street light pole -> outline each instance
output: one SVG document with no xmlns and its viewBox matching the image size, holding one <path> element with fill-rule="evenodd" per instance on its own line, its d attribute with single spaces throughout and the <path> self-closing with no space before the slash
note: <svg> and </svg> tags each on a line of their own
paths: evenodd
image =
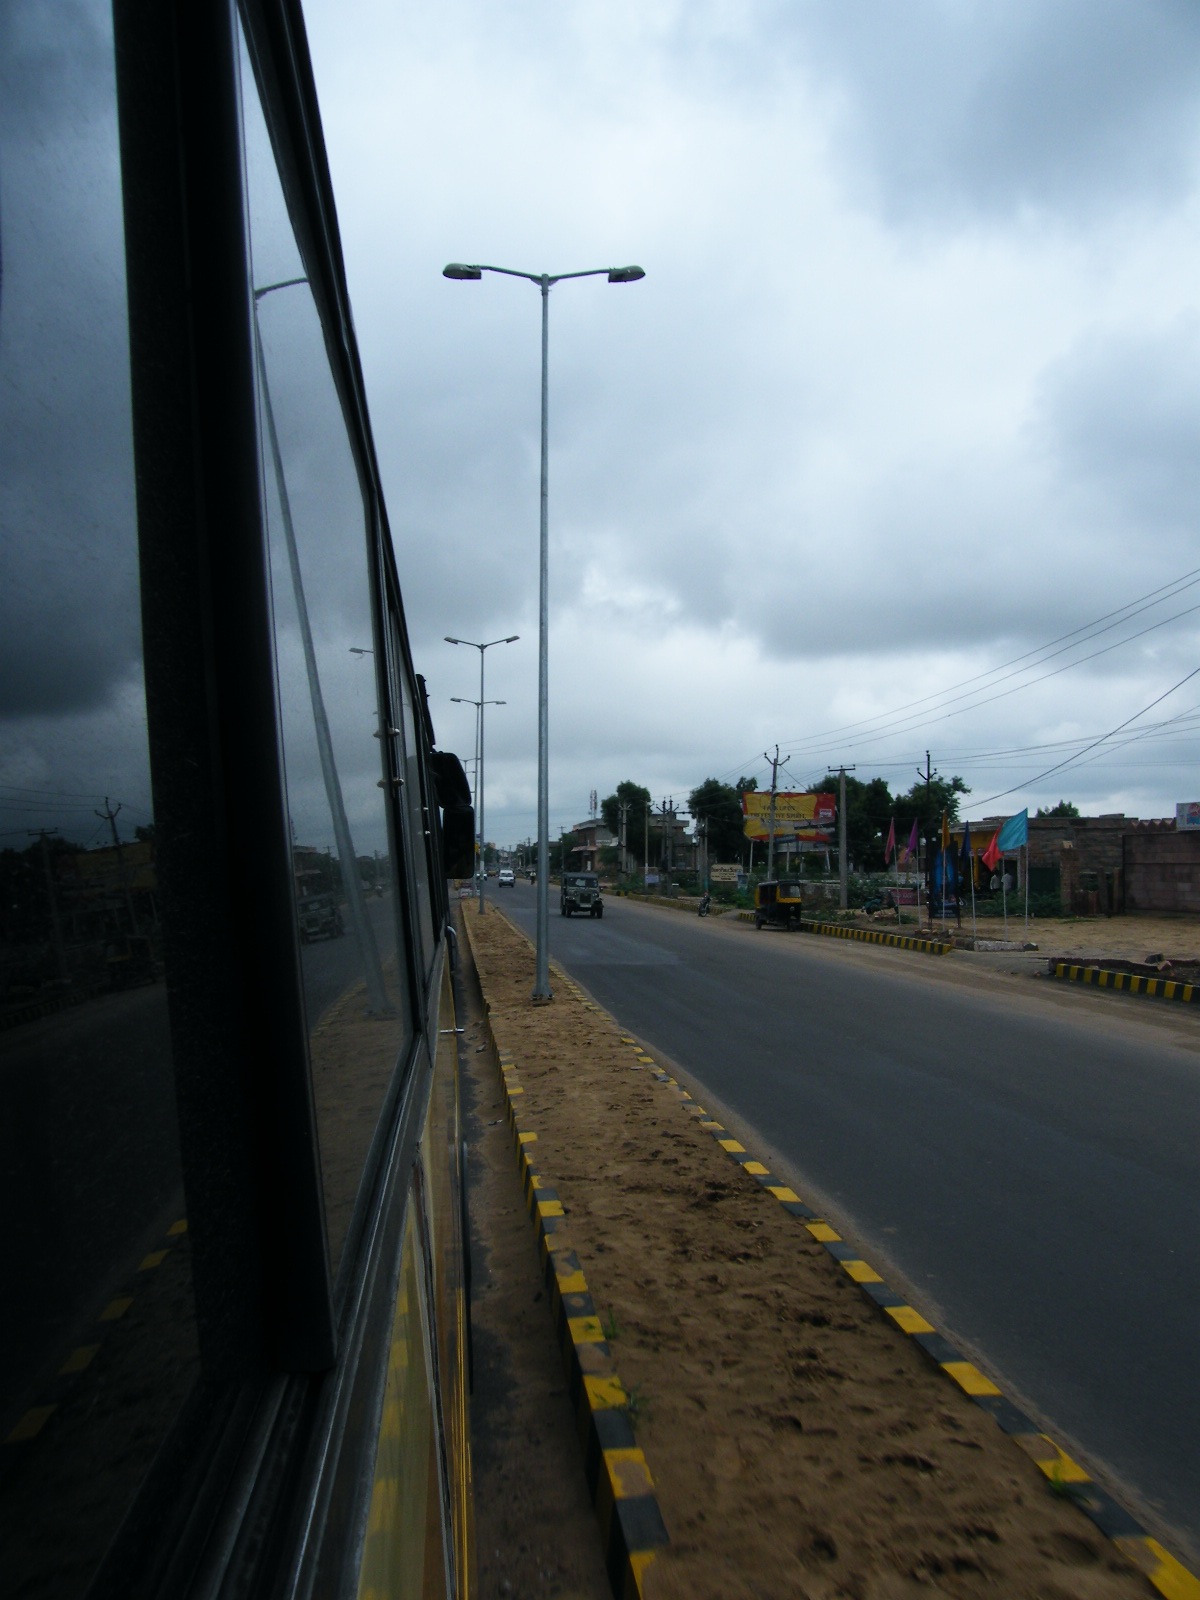
<svg viewBox="0 0 1200 1600">
<path fill-rule="evenodd" d="M 480 903 L 479 910 L 482 915 L 484 898 L 483 887 L 486 880 L 486 865 L 484 854 L 483 794 L 482 785 L 483 711 L 484 704 L 505 705 L 506 700 L 476 701 L 466 697 L 451 697 L 452 703 L 467 703 L 476 707 L 476 743 L 477 753 L 475 759 L 476 782 L 475 789 L 475 804 L 479 814 L 478 848 L 479 854 L 479 863 L 476 873 L 476 882 Z"/>
<path fill-rule="evenodd" d="M 528 273 L 494 266 L 450 263 L 443 270 L 443 276 L 455 281 L 479 281 L 485 271 L 520 278 L 538 285 L 542 298 L 541 341 L 541 455 L 540 488 L 538 769 L 538 817 L 536 931 L 536 964 L 533 1000 L 537 1003 L 550 1001 L 548 936 L 549 922 L 548 765 L 548 298 L 551 287 L 562 280 L 604 275 L 610 283 L 636 282 L 646 275 L 640 266 L 600 269 L 554 275 Z"/>
<path fill-rule="evenodd" d="M 271 398 L 258 309 L 265 295 L 308 282 L 303 276 L 254 289 L 254 334 L 256 362 L 262 397 L 263 414 L 274 474 L 308 683 L 312 716 L 322 774 L 342 871 L 342 882 L 366 980 L 369 1016 L 391 1017 L 395 1013 L 386 993 L 376 938 L 364 904 L 360 876 L 333 750 L 332 739 L 319 674 L 287 484 Z"/>
<path fill-rule="evenodd" d="M 478 649 L 480 653 L 480 697 L 478 701 L 465 701 L 461 702 L 477 704 L 478 712 L 477 779 L 476 784 L 479 819 L 479 915 L 484 914 L 486 875 L 484 816 L 484 707 L 485 703 L 504 704 L 503 701 L 485 702 L 484 697 L 484 659 L 486 650 L 498 644 L 505 644 L 518 641 L 519 636 L 514 635 L 483 643 L 469 641 L 451 636 L 444 636 L 446 641 L 456 645 L 465 645 Z"/>
</svg>

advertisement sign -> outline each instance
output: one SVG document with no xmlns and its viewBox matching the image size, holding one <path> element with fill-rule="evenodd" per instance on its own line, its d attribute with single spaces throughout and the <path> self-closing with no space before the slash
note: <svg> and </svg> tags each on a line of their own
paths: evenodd
<svg viewBox="0 0 1200 1600">
<path fill-rule="evenodd" d="M 1200 801 L 1192 802 L 1176 803 L 1176 827 L 1178 831 L 1193 830 L 1200 830 Z"/>
<path fill-rule="evenodd" d="M 740 869 L 737 863 L 713 863 L 710 868 L 709 874 L 711 882 L 723 882 L 736 883 Z"/>
<path fill-rule="evenodd" d="M 776 843 L 803 842 L 827 846 L 833 844 L 836 818 L 836 797 L 831 794 L 805 794 L 780 792 L 775 795 L 775 824 L 774 835 Z M 756 841 L 768 840 L 771 799 L 769 792 L 747 791 L 742 794 L 745 836 Z"/>
<path fill-rule="evenodd" d="M 150 840 L 121 845 L 120 849 L 108 846 L 59 858 L 56 864 L 56 874 L 64 891 L 76 893 L 85 898 L 119 894 L 127 889 L 152 892 L 156 889 L 155 848 Z"/>
</svg>

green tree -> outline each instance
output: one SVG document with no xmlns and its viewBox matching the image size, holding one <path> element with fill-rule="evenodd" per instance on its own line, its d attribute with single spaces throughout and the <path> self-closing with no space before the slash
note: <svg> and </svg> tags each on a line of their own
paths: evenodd
<svg viewBox="0 0 1200 1600">
<path fill-rule="evenodd" d="M 847 773 L 846 780 L 846 827 L 848 856 L 858 871 L 882 871 L 885 865 L 884 851 L 888 829 L 896 806 L 886 781 L 878 777 L 864 782 Z M 837 773 L 830 773 L 822 782 L 806 792 L 838 794 L 840 781 Z"/>
<path fill-rule="evenodd" d="M 579 840 L 574 832 L 566 832 L 559 840 L 551 841 L 548 854 L 551 874 L 561 874 L 564 869 L 570 870 L 574 860 L 572 853 Z"/>
<path fill-rule="evenodd" d="M 1051 807 L 1043 808 L 1039 807 L 1035 814 L 1037 818 L 1079 818 L 1081 814 L 1077 806 L 1073 803 L 1066 800 L 1060 800 L 1057 804 Z"/>
<path fill-rule="evenodd" d="M 732 862 L 740 859 L 744 841 L 744 827 L 739 790 L 714 778 L 708 778 L 689 794 L 688 803 L 693 818 L 706 829 L 708 861 Z"/>
<path fill-rule="evenodd" d="M 629 856 L 635 863 L 641 859 L 647 818 L 651 805 L 651 792 L 628 779 L 618 784 L 616 791 L 602 801 L 600 808 L 601 819 L 610 832 L 620 841 L 621 835 L 621 806 L 627 806 L 624 838 Z"/>
<path fill-rule="evenodd" d="M 926 838 L 939 828 L 943 814 L 947 814 L 952 825 L 958 822 L 960 813 L 959 798 L 971 792 L 961 777 L 955 776 L 948 780 L 935 775 L 928 786 L 923 779 L 918 780 L 907 793 L 896 798 L 897 817 L 906 819 L 916 814 L 921 835 Z"/>
</svg>

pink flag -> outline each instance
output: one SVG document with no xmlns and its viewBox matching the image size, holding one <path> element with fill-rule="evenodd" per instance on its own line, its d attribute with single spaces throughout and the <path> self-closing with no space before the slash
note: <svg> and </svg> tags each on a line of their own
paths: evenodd
<svg viewBox="0 0 1200 1600">
<path fill-rule="evenodd" d="M 891 860 L 896 848 L 895 827 L 894 817 L 890 823 L 889 830 L 885 846 L 885 865 Z"/>
<path fill-rule="evenodd" d="M 918 852 L 918 820 L 914 819 L 908 842 L 904 854 L 903 863 L 906 867 Z"/>
</svg>

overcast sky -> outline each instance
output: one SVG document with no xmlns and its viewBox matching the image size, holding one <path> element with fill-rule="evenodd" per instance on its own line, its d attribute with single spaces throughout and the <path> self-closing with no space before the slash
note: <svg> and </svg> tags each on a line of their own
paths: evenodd
<svg viewBox="0 0 1200 1600">
<path fill-rule="evenodd" d="M 564 282 L 550 296 L 551 830 L 572 825 L 625 778 L 680 802 L 704 778 L 770 777 L 764 752 L 781 746 L 784 784 L 808 785 L 840 762 L 906 790 L 925 760 L 969 783 L 971 818 L 1072 798 L 1084 811 L 1159 816 L 1200 795 L 1200 247 L 1200 7 L 1192 0 L 855 0 L 626 0 L 396 5 L 394 0 L 307 0 L 307 17 L 354 309 L 417 666 L 427 679 L 440 746 L 472 754 L 478 655 L 443 640 L 521 638 L 488 652 L 487 799 L 488 838 L 509 845 L 536 829 L 539 301 L 535 285 L 506 277 L 447 282 L 448 260 L 557 273 L 640 263 L 641 283 Z M 108 837 L 103 796 L 122 806 L 121 829 L 151 819 L 141 698 L 116 132 L 106 0 L 12 0 L 0 9 L 0 153 L 4 270 L 0 329 L 0 523 L 28 534 L 0 589 L 0 817 L 8 840 L 49 824 L 91 843 Z M 362 509 L 333 423 L 289 411 L 287 366 L 322 350 L 306 289 L 288 288 L 261 308 L 321 674 L 358 849 L 380 847 L 375 706 L 360 590 Z M 297 256 L 247 84 L 255 282 L 292 276 Z M 316 758 L 289 735 L 289 805 L 299 841 L 333 844 Z M 298 675 L 299 643 L 277 572 L 280 667 Z"/>
<path fill-rule="evenodd" d="M 506 844 L 535 831 L 539 297 L 534 285 L 496 276 L 461 284 L 440 277 L 448 260 L 558 273 L 637 262 L 648 275 L 634 286 L 587 279 L 552 290 L 550 310 L 551 825 L 556 833 L 626 778 L 678 799 L 705 777 L 768 776 L 764 750 L 792 753 L 786 774 L 807 783 L 841 761 L 906 789 L 925 758 L 971 785 L 971 816 L 1074 798 L 1083 810 L 1159 816 L 1200 793 L 1197 733 L 1200 667 L 1200 249 L 1200 9 L 1190 0 L 712 2 L 701 0 L 523 0 L 396 7 L 392 0 L 308 0 L 306 12 L 352 294 L 418 669 L 427 675 L 440 743 L 471 754 L 474 712 L 449 697 L 478 694 L 477 656 L 441 640 L 522 635 L 488 653 L 487 761 L 488 836 Z M 1127 730 L 1057 773 L 1038 776 L 1130 719 Z M 1173 584 L 1137 615 L 1110 615 Z"/>
</svg>

